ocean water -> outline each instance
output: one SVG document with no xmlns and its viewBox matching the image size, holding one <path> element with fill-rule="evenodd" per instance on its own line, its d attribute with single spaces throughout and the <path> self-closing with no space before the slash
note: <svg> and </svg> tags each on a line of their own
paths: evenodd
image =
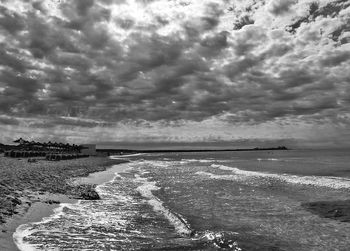
<svg viewBox="0 0 350 251">
<path fill-rule="evenodd" d="M 349 199 L 350 183 L 350 155 L 345 151 L 291 151 L 184 153 L 151 154 L 127 157 L 131 162 L 122 165 L 123 171 L 115 174 L 110 181 L 98 186 L 97 190 L 102 197 L 101 201 L 80 201 L 75 204 L 63 204 L 50 216 L 41 221 L 20 226 L 14 234 L 14 239 L 18 247 L 23 251 L 38 250 L 350 250 L 350 223 L 324 218 L 310 212 L 303 207 L 302 203 L 322 201 L 344 201 Z"/>
</svg>

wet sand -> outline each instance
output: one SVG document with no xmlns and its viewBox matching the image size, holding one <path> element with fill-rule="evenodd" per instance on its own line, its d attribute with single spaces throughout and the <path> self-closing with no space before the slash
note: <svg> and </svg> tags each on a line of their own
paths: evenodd
<svg viewBox="0 0 350 251">
<path fill-rule="evenodd" d="M 73 203 L 78 200 L 72 199 L 65 195 L 53 194 L 48 193 L 43 195 L 38 195 L 38 199 L 41 200 L 32 203 L 29 208 L 22 208 L 23 212 L 16 215 L 8 219 L 6 223 L 0 225 L 0 250 L 13 251 L 19 251 L 19 250 L 13 240 L 13 234 L 18 226 L 27 223 L 40 221 L 42 218 L 50 216 L 55 208 L 59 206 L 59 203 L 48 203 L 42 201 L 48 201 L 49 198 L 61 203 Z"/>
<path fill-rule="evenodd" d="M 99 185 L 113 179 L 116 173 L 121 173 L 126 171 L 129 167 L 128 167 L 124 165 L 113 165 L 113 166 L 103 171 L 91 173 L 89 176 L 85 177 L 79 177 L 74 180 L 74 183 L 79 184 L 90 184 Z"/>
<path fill-rule="evenodd" d="M 28 163 L 26 159 L 18 159 L 6 158 L 0 155 L 0 250 L 13 251 L 18 250 L 13 241 L 12 235 L 19 225 L 38 221 L 52 214 L 54 209 L 61 203 L 73 203 L 79 199 L 84 199 L 85 195 L 94 192 L 93 187 L 98 184 L 110 180 L 117 169 L 115 165 L 126 162 L 125 160 L 96 157 L 92 157 L 83 159 L 67 160 L 56 162 L 50 162 L 39 158 L 37 163 Z M 78 182 L 74 180 L 78 177 L 87 177 L 86 180 L 77 178 Z M 105 177 L 101 179 L 98 173 Z M 89 176 L 89 174 L 96 172 L 96 174 Z"/>
</svg>

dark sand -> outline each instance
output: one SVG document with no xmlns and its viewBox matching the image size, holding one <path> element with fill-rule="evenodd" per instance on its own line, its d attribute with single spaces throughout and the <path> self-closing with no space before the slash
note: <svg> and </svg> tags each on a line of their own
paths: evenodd
<svg viewBox="0 0 350 251">
<path fill-rule="evenodd" d="M 28 163 L 26 158 L 20 159 L 6 158 L 1 155 L 0 158 L 0 250 L 8 250 L 6 251 L 18 250 L 12 239 L 13 233 L 19 225 L 40 220 L 44 217 L 49 216 L 59 204 L 67 202 L 72 203 L 77 199 L 86 199 L 86 195 L 91 193 L 94 186 L 109 180 L 113 177 L 115 167 L 107 169 L 113 165 L 126 162 L 125 160 L 115 159 L 111 159 L 103 157 L 93 157 L 81 159 L 58 161 L 60 162 L 52 162 L 40 159 L 35 163 Z M 99 175 L 88 176 L 94 172 L 99 172 L 106 178 L 99 181 L 97 178 Z M 78 182 L 74 181 L 77 177 L 87 177 L 87 180 L 82 179 Z M 84 185 L 88 182 L 94 185 Z M 108 176 L 109 179 L 105 180 Z"/>
</svg>

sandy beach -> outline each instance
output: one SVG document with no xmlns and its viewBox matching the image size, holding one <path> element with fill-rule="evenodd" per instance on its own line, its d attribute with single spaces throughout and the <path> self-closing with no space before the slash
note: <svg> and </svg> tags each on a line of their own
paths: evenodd
<svg viewBox="0 0 350 251">
<path fill-rule="evenodd" d="M 102 177 L 110 177 L 110 171 L 106 171 L 114 168 L 107 168 L 126 161 L 118 159 L 111 159 L 104 157 L 93 157 L 55 162 L 39 159 L 34 163 L 29 163 L 26 158 L 21 159 L 7 158 L 0 155 L 0 192 L 1 196 L 0 201 L 0 250 L 18 250 L 12 239 L 12 235 L 18 226 L 25 223 L 38 221 L 44 217 L 49 216 L 56 207 L 61 203 L 73 203 L 78 199 L 95 199 L 99 196 L 94 190 L 95 186 L 103 181 L 90 178 L 89 174 L 97 172 L 101 173 Z M 82 178 L 77 177 L 87 177 L 86 181 Z M 91 177 L 97 177 L 100 175 L 95 175 Z"/>
</svg>

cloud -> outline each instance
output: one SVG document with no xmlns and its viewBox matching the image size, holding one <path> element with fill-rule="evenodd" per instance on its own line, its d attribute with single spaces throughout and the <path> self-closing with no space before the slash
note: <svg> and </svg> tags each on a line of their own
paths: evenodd
<svg viewBox="0 0 350 251">
<path fill-rule="evenodd" d="M 10 125 L 14 126 L 19 125 L 20 122 L 16 119 L 11 117 L 5 116 L 0 116 L 0 125 Z"/>
<path fill-rule="evenodd" d="M 13 35 L 19 31 L 23 30 L 25 27 L 25 23 L 21 15 L 20 14 L 7 9 L 6 7 L 0 6 L 0 15 L 1 13 L 0 22 L 0 27 L 5 30 L 9 33 Z"/>
<path fill-rule="evenodd" d="M 271 0 L 268 5 L 268 8 L 271 13 L 275 15 L 282 15 L 289 12 L 291 8 L 297 1 L 295 0 Z"/>
<path fill-rule="evenodd" d="M 29 123 L 29 126 L 33 128 L 54 128 L 60 126 L 72 128 L 74 129 L 78 127 L 87 128 L 91 128 L 99 126 L 102 127 L 106 126 L 109 124 L 103 122 L 97 121 L 90 119 L 77 119 L 74 117 L 59 117 L 52 119 L 48 118 L 37 121 L 33 121 Z"/>
<path fill-rule="evenodd" d="M 180 134 L 176 126 L 200 126 L 201 122 L 217 120 L 219 124 L 265 128 L 266 123 L 278 124 L 282 121 L 294 121 L 295 125 L 314 124 L 326 123 L 341 126 L 349 124 L 348 108 L 349 102 L 349 74 L 347 70 L 350 65 L 349 31 L 350 5 L 345 1 L 284 1 L 277 0 L 263 1 L 225 1 L 216 0 L 194 1 L 109 1 L 105 0 L 53 1 L 25 1 L 13 0 L 0 3 L 0 79 L 0 113 L 7 118 L 30 119 L 30 123 L 14 123 L 19 132 L 32 128 L 40 132 L 54 128 L 55 134 L 72 139 L 72 134 L 68 131 L 77 128 L 85 128 L 79 137 L 83 139 L 89 132 L 104 136 L 103 130 L 111 132 L 131 123 L 135 124 L 140 137 L 145 139 L 154 138 L 155 133 L 148 128 L 166 129 L 174 134 Z M 194 140 L 205 137 L 209 131 L 203 130 Z M 231 132 L 225 127 L 226 134 L 238 137 L 237 133 Z M 251 132 L 245 131 L 244 137 L 251 137 Z M 186 131 L 193 133 L 193 128 Z"/>
</svg>

